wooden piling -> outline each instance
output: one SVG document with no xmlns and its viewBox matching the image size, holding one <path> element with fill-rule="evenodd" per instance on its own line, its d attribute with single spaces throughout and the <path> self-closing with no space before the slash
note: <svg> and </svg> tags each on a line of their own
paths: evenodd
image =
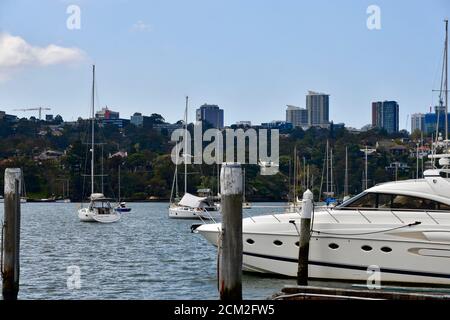
<svg viewBox="0 0 450 320">
<path fill-rule="evenodd" d="M 220 177 L 221 193 L 222 226 L 219 246 L 220 250 L 219 259 L 219 270 L 218 275 L 220 299 L 224 301 L 237 301 L 242 300 L 242 253 L 243 249 L 242 226 L 242 201 L 243 197 L 242 182 L 242 172 L 240 163 L 226 163 L 222 165 Z"/>
<path fill-rule="evenodd" d="M 311 220 L 313 212 L 313 194 L 309 189 L 303 193 L 301 216 L 300 236 L 299 245 L 299 259 L 298 263 L 297 284 L 300 285 L 307 285 L 308 279 L 309 248 L 310 237 L 311 231 Z"/>
<path fill-rule="evenodd" d="M 17 300 L 19 288 L 19 263 L 20 241 L 20 201 L 21 189 L 22 173 L 21 169 L 15 168 L 9 168 L 5 170 L 4 183 L 4 205 L 3 248 L 3 264 L 2 268 L 3 284 L 2 296 L 4 300 Z"/>
</svg>

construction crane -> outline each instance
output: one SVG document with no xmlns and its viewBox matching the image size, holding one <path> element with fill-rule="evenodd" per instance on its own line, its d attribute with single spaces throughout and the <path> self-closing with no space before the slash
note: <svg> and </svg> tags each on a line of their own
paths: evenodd
<svg viewBox="0 0 450 320">
<path fill-rule="evenodd" d="M 51 108 L 42 107 L 38 107 L 36 108 L 20 109 L 14 109 L 14 111 L 24 111 L 22 112 L 29 111 L 39 111 L 39 120 L 43 119 L 42 118 L 42 110 L 51 110 Z"/>
</svg>

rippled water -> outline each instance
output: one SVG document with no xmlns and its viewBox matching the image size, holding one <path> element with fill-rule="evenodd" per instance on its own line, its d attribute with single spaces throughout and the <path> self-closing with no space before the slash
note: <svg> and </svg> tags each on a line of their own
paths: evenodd
<svg viewBox="0 0 450 320">
<path fill-rule="evenodd" d="M 67 204 L 51 203 L 45 204 L 30 203 L 22 205 L 21 244 L 20 299 L 189 299 L 218 299 L 216 276 L 217 250 L 201 236 L 190 232 L 190 225 L 199 221 L 191 220 L 174 220 L 167 217 L 167 203 L 131 203 L 132 213 L 124 213 L 120 222 L 111 224 L 83 223 L 79 221 L 76 214 L 79 204 Z M 291 279 L 277 279 L 244 274 L 243 281 L 243 294 L 245 299 L 265 299 L 281 289 L 283 285 L 296 283 Z M 81 288 L 69 290 L 67 284 L 69 266 L 78 266 L 81 271 Z M 275 210 L 266 208 L 254 208 L 247 211 L 253 215 Z M 0 217 L 3 217 L 3 205 L 0 205 Z"/>
</svg>

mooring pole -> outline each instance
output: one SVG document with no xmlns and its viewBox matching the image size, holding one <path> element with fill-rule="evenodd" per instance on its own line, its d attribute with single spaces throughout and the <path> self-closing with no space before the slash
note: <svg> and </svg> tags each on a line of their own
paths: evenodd
<svg viewBox="0 0 450 320">
<path fill-rule="evenodd" d="M 300 285 L 307 285 L 308 281 L 308 274 L 309 252 L 309 246 L 311 231 L 311 220 L 313 212 L 313 193 L 308 189 L 303 195 L 301 217 L 300 235 L 299 248 L 299 259 L 298 263 L 297 284 Z"/>
<path fill-rule="evenodd" d="M 21 169 L 15 168 L 9 168 L 5 170 L 4 183 L 4 212 L 3 239 L 3 264 L 2 268 L 3 284 L 2 296 L 4 300 L 17 300 L 19 288 L 19 262 L 20 240 L 20 201 L 22 174 Z"/>
<path fill-rule="evenodd" d="M 222 226 L 219 244 L 220 251 L 219 258 L 219 291 L 221 300 L 230 301 L 237 301 L 242 300 L 242 253 L 243 249 L 242 226 L 242 199 L 243 195 L 242 184 L 242 171 L 240 163 L 223 163 L 220 176 L 221 192 Z"/>
</svg>

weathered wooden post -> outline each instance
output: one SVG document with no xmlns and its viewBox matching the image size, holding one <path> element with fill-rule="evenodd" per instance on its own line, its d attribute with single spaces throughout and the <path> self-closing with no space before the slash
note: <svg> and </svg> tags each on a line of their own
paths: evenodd
<svg viewBox="0 0 450 320">
<path fill-rule="evenodd" d="M 221 192 L 222 226 L 219 244 L 220 251 L 219 258 L 219 291 L 221 300 L 230 301 L 237 301 L 242 300 L 242 253 L 243 249 L 242 226 L 242 205 L 243 197 L 242 182 L 242 172 L 240 163 L 226 163 L 222 165 L 220 176 Z"/>
<path fill-rule="evenodd" d="M 3 287 L 2 294 L 4 300 L 17 300 L 19 288 L 19 262 L 20 240 L 20 201 L 21 189 L 22 173 L 21 169 L 13 168 L 9 168 L 5 170 L 4 185 L 4 207 L 3 252 L 3 264 L 2 268 L 3 282 Z"/>
<path fill-rule="evenodd" d="M 308 281 L 308 274 L 309 252 L 309 246 L 311 231 L 311 219 L 313 212 L 313 193 L 308 189 L 303 195 L 301 217 L 300 235 L 299 248 L 299 259 L 298 263 L 297 284 L 300 285 L 307 285 Z"/>
</svg>

